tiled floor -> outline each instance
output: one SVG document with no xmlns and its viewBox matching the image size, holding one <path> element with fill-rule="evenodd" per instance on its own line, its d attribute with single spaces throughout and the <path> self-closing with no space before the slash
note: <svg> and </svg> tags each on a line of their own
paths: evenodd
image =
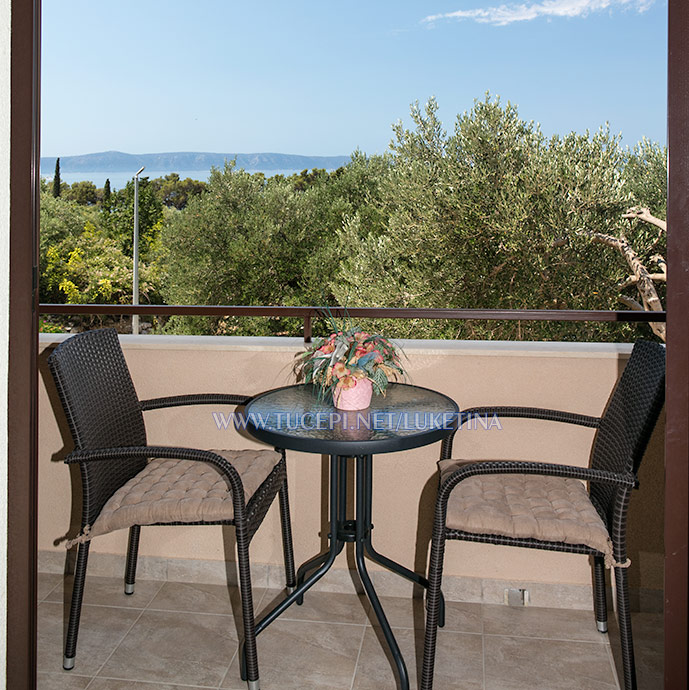
<svg viewBox="0 0 689 690">
<path fill-rule="evenodd" d="M 92 577 L 87 582 L 76 666 L 69 674 L 61 670 L 62 648 L 66 611 L 62 575 L 39 575 L 39 690 L 180 690 L 184 688 L 218 688 L 242 690 L 247 686 L 239 678 L 236 652 L 239 616 L 237 591 L 221 586 L 139 580 L 134 597 L 124 596 L 120 579 Z M 591 612 L 496 606 L 449 602 L 445 629 L 440 631 L 436 667 L 436 690 L 605 690 L 618 687 L 609 637 L 597 633 Z M 302 607 L 293 606 L 258 637 L 262 690 L 304 690 L 317 689 L 396 690 L 396 685 L 390 664 L 381 646 L 378 629 L 370 623 L 365 601 L 355 595 L 310 592 Z M 412 688 L 416 688 L 416 671 L 422 651 L 423 610 L 421 601 L 384 597 L 383 604 L 409 669 Z M 640 690 L 662 689 L 662 616 L 638 613 L 635 622 Z M 255 596 L 257 609 L 264 609 L 280 592 L 260 589 Z"/>
</svg>

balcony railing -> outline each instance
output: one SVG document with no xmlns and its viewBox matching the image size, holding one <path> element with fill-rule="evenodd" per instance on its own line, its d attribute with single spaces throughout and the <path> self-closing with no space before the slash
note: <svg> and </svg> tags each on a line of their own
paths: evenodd
<svg viewBox="0 0 689 690">
<path fill-rule="evenodd" d="M 39 313 L 55 315 L 101 314 L 125 316 L 133 315 L 170 316 L 227 316 L 299 318 L 303 319 L 303 335 L 305 343 L 311 341 L 313 319 L 326 318 L 330 315 L 339 318 L 346 316 L 365 318 L 446 320 L 464 320 L 557 321 L 620 322 L 658 323 L 666 321 L 666 312 L 625 310 L 619 311 L 589 310 L 476 309 L 428 308 L 409 308 L 327 307 L 304 306 L 170 305 L 133 305 L 89 304 L 39 304 Z"/>
</svg>

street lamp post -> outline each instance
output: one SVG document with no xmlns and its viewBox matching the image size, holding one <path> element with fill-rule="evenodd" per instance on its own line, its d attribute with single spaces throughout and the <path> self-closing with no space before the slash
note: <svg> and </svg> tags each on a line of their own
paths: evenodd
<svg viewBox="0 0 689 690">
<path fill-rule="evenodd" d="M 139 174 L 146 168 L 143 166 L 134 174 L 134 227 L 133 250 L 133 292 L 132 305 L 139 305 L 139 218 L 138 195 Z M 139 334 L 139 314 L 132 315 L 132 334 Z"/>
</svg>

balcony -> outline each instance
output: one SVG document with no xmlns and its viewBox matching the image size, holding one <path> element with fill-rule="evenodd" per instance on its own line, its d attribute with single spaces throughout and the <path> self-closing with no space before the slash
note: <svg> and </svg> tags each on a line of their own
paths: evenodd
<svg viewBox="0 0 689 690">
<path fill-rule="evenodd" d="M 40 342 L 41 386 L 39 405 L 39 687 L 86 688 L 160 687 L 150 681 L 182 687 L 241 688 L 235 655 L 238 626 L 232 530 L 219 527 L 163 527 L 142 530 L 136 596 L 124 597 L 121 586 L 127 537 L 125 531 L 97 538 L 92 546 L 80 648 L 75 670 L 66 676 L 61 670 L 62 624 L 65 612 L 62 584 L 71 564 L 62 542 L 78 532 L 80 516 L 71 499 L 79 478 L 62 463 L 68 434 L 45 363 L 47 352 L 62 336 L 44 334 Z M 443 585 L 450 612 L 438 652 L 437 688 L 547 688 L 618 687 L 613 656 L 618 644 L 597 632 L 592 612 L 591 571 L 583 557 L 460 542 L 448 544 Z M 410 382 L 440 391 L 455 399 L 462 408 L 493 403 L 559 408 L 599 416 L 632 346 L 615 344 L 404 341 Z M 295 606 L 258 638 L 263 688 L 395 688 L 393 673 L 358 593 L 351 554 L 345 551 L 300 608 Z M 209 391 L 251 394 L 291 383 L 291 361 L 303 345 L 299 339 L 269 338 L 122 336 L 122 343 L 140 398 Z M 663 421 L 656 430 L 640 472 L 640 489 L 631 500 L 630 553 L 640 688 L 662 687 L 663 517 Z M 425 572 L 439 448 L 429 447 L 375 457 L 373 512 L 376 544 L 393 558 L 419 572 Z M 455 457 L 534 460 L 586 465 L 593 430 L 579 427 L 553 429 L 527 420 L 502 420 L 499 428 L 462 428 L 455 440 Z M 288 459 L 295 552 L 298 563 L 321 550 L 327 538 L 327 463 L 319 456 L 290 451 Z M 245 448 L 256 442 L 231 430 L 219 429 L 209 407 L 193 409 L 177 408 L 146 413 L 150 443 L 212 448 Z M 422 605 L 405 582 L 371 564 L 371 572 L 413 675 L 421 649 Z M 257 608 L 262 609 L 283 587 L 278 512 L 274 506 L 251 546 Z M 505 606 L 506 589 L 528 589 L 528 608 Z M 88 636 L 88 627 L 101 634 Z"/>
</svg>

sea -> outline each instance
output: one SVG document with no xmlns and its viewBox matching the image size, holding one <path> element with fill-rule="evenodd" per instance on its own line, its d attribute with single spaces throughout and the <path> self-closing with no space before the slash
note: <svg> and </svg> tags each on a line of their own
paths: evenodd
<svg viewBox="0 0 689 690">
<path fill-rule="evenodd" d="M 111 189 L 120 189 L 126 186 L 127 182 L 133 179 L 133 172 L 113 172 L 91 171 L 73 172 L 61 171 L 60 177 L 62 181 L 70 184 L 80 181 L 92 181 L 98 189 L 103 187 L 106 179 L 110 179 Z M 164 176 L 173 172 L 178 173 L 181 179 L 189 178 L 202 181 L 207 181 L 211 171 L 207 170 L 193 170 L 189 171 L 171 170 L 145 170 L 140 177 L 146 177 L 153 179 Z M 284 170 L 246 170 L 250 173 L 262 172 L 268 178 L 278 174 L 286 176 L 299 173 L 303 170 L 286 169 Z M 41 175 L 47 180 L 52 181 L 53 173 Z"/>
</svg>

